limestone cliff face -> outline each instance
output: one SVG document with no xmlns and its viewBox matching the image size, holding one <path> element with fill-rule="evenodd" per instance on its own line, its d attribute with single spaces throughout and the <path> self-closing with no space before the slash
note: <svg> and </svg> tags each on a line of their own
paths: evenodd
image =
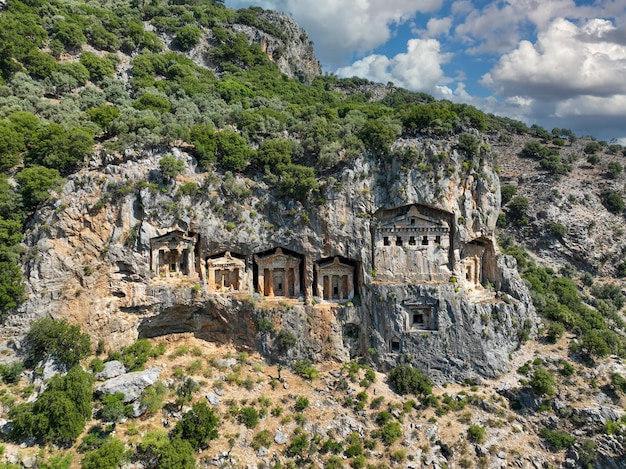
<svg viewBox="0 0 626 469">
<path fill-rule="evenodd" d="M 234 24 L 231 27 L 233 31 L 245 34 L 249 39 L 251 43 L 259 46 L 277 66 L 282 73 L 306 83 L 311 83 L 314 78 L 322 74 L 321 66 L 315 55 L 313 46 L 304 30 L 290 17 L 284 14 L 272 11 L 264 11 L 261 15 L 262 19 L 274 26 L 283 33 L 281 38 L 248 25 Z"/>
<path fill-rule="evenodd" d="M 521 329 L 532 334 L 536 318 L 527 291 L 511 259 L 500 256 L 492 235 L 499 209 L 499 183 L 489 154 L 468 159 L 455 148 L 455 142 L 419 138 L 396 143 L 417 157 L 384 160 L 365 155 L 323 181 L 319 196 L 307 206 L 275 195 L 261 179 L 202 172 L 184 148 L 119 155 L 98 154 L 89 167 L 70 177 L 59 198 L 36 214 L 26 234 L 27 259 L 24 266 L 30 297 L 3 328 L 4 339 L 19 338 L 33 319 L 46 315 L 68 318 L 113 349 L 139 338 L 178 332 L 192 332 L 201 338 L 255 348 L 278 361 L 299 358 L 344 360 L 365 354 L 382 369 L 410 359 L 436 378 L 461 380 L 475 375 L 494 376 L 507 369 L 508 354 L 518 346 Z M 158 171 L 160 156 L 168 152 L 185 161 L 187 170 L 171 181 Z"/>
</svg>

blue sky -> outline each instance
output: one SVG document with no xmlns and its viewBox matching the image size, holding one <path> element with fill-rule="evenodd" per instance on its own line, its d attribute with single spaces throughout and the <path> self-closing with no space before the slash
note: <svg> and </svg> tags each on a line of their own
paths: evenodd
<svg viewBox="0 0 626 469">
<path fill-rule="evenodd" d="M 324 70 L 345 77 L 358 76 L 432 94 L 437 98 L 472 104 L 485 111 L 541 125 L 550 130 L 555 127 L 572 129 L 577 135 L 592 135 L 604 140 L 618 139 L 619 143 L 626 144 L 626 0 L 510 0 L 506 1 L 466 0 L 451 1 L 441 0 L 226 0 L 226 6 L 237 8 L 255 5 L 288 13 L 307 31 Z"/>
</svg>

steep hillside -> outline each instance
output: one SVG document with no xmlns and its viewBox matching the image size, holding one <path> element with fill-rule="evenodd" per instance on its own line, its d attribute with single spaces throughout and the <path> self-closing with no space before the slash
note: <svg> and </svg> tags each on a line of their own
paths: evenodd
<svg viewBox="0 0 626 469">
<path fill-rule="evenodd" d="M 6 461 L 26 467 L 103 467 L 109 455 L 112 467 L 187 467 L 214 465 L 224 467 L 623 467 L 626 330 L 624 319 L 624 147 L 575 136 L 565 128 L 548 131 L 425 95 L 361 80 L 323 76 L 306 35 L 289 17 L 257 8 L 234 11 L 217 2 L 16 2 L 0 3 L 0 278 L 2 413 Z M 92 397 L 91 376 L 78 367 L 43 384 L 69 355 L 65 370 L 78 362 L 100 374 Z M 143 367 L 147 370 L 119 396 L 104 391 Z M 89 353 L 88 341 L 97 346 L 97 358 Z"/>
</svg>

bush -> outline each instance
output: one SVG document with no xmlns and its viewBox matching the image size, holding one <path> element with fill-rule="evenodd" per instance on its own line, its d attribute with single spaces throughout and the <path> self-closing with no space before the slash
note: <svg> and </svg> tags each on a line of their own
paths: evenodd
<svg viewBox="0 0 626 469">
<path fill-rule="evenodd" d="M 426 396 L 432 393 L 432 383 L 430 379 L 422 373 L 419 369 L 415 368 L 408 364 L 401 364 L 390 371 L 388 375 L 388 381 L 397 393 L 401 395 L 410 394 Z"/>
<path fill-rule="evenodd" d="M 190 443 L 195 450 L 205 449 L 208 445 L 208 441 L 218 438 L 219 418 L 215 415 L 214 411 L 203 402 L 198 402 L 192 406 L 192 410 L 185 413 L 180 421 L 178 421 L 172 433 L 172 438 L 179 438 Z"/>
<path fill-rule="evenodd" d="M 318 374 L 318 370 L 314 367 L 309 359 L 299 360 L 295 361 L 292 365 L 294 372 L 304 378 L 311 380 L 317 378 Z"/>
<path fill-rule="evenodd" d="M 140 399 L 140 404 L 147 414 L 151 414 L 155 413 L 163 407 L 168 391 L 167 387 L 160 381 L 158 381 L 154 384 L 144 389 Z"/>
<path fill-rule="evenodd" d="M 177 158 L 173 155 L 167 154 L 160 159 L 159 166 L 161 172 L 166 178 L 170 179 L 174 178 L 179 174 L 183 172 L 185 168 L 185 164 L 183 160 Z"/>
<path fill-rule="evenodd" d="M 559 451 L 567 447 L 573 446 L 575 442 L 575 438 L 573 436 L 566 433 L 555 430 L 551 430 L 547 428 L 545 428 L 540 431 L 540 436 L 548 441 L 548 443 L 552 446 L 554 450 Z"/>
<path fill-rule="evenodd" d="M 41 395 L 36 402 L 20 404 L 11 410 L 10 416 L 13 421 L 12 438 L 22 438 L 32 436 L 62 446 L 70 446 L 81 433 L 85 425 L 87 418 L 91 418 L 93 378 L 91 374 L 84 371 L 79 366 L 75 366 L 65 376 L 57 375 L 50 380 L 48 387 Z"/>
<path fill-rule="evenodd" d="M 257 426 L 259 422 L 260 418 L 258 411 L 253 407 L 244 407 L 240 409 L 238 416 L 239 422 L 243 424 L 248 428 L 253 428 Z"/>
<path fill-rule="evenodd" d="M 263 430 L 254 435 L 251 442 L 251 446 L 256 450 L 260 449 L 261 447 L 268 448 L 272 445 L 274 439 L 270 431 L 266 430 Z"/>
<path fill-rule="evenodd" d="M 43 318 L 33 323 L 30 329 L 26 336 L 26 341 L 28 348 L 28 354 L 27 363 L 32 366 L 50 355 L 59 363 L 71 367 L 77 364 L 83 358 L 89 355 L 91 351 L 91 346 L 89 336 L 82 333 L 79 326 L 75 325 L 70 325 L 65 319 L 57 320 L 50 318 Z"/>
<path fill-rule="evenodd" d="M 471 424 L 467 432 L 468 438 L 471 442 L 479 444 L 484 442 L 485 440 L 486 433 L 484 428 L 475 424 Z"/>
<path fill-rule="evenodd" d="M 554 395 L 555 392 L 554 387 L 555 382 L 553 376 L 550 372 L 545 369 L 541 367 L 537 367 L 529 383 L 535 393 L 539 395 Z"/>
<path fill-rule="evenodd" d="M 402 436 L 402 430 L 399 422 L 393 421 L 394 422 L 389 422 L 383 425 L 378 432 L 380 436 L 381 441 L 387 446 L 391 445 Z"/>
<path fill-rule="evenodd" d="M 143 462 L 146 468 L 165 469 L 195 469 L 194 451 L 192 447 L 189 443 L 178 438 L 169 439 L 164 430 L 157 430 L 148 432 L 137 446 L 136 457 Z M 157 465 L 153 464 L 158 461 Z"/>
<path fill-rule="evenodd" d="M 307 408 L 309 407 L 309 400 L 305 397 L 299 397 L 296 402 L 294 406 L 294 410 L 297 412 L 301 412 Z"/>
<path fill-rule="evenodd" d="M 625 205 L 623 200 L 621 196 L 616 192 L 609 190 L 602 192 L 600 197 L 602 203 L 608 211 L 614 214 L 620 214 L 624 212 Z"/>
<path fill-rule="evenodd" d="M 286 329 L 281 329 L 277 337 L 277 341 L 280 347 L 284 349 L 289 349 L 293 347 L 297 342 L 297 338 L 294 333 Z"/>
<path fill-rule="evenodd" d="M 114 438 L 108 438 L 100 448 L 86 454 L 82 461 L 82 469 L 116 469 L 121 466 L 124 458 L 124 442 Z"/>
<path fill-rule="evenodd" d="M 106 422 L 117 422 L 126 417 L 132 416 L 133 412 L 132 405 L 124 403 L 124 393 L 117 393 L 115 394 L 106 394 L 101 397 L 102 407 L 100 414 L 101 419 Z"/>
<path fill-rule="evenodd" d="M 24 365 L 21 361 L 17 361 L 6 365 L 0 365 L 0 376 L 2 377 L 2 381 L 6 384 L 14 384 L 18 382 L 24 369 Z"/>
<path fill-rule="evenodd" d="M 556 343 L 558 339 L 562 337 L 565 331 L 564 325 L 558 322 L 551 322 L 548 328 L 547 336 L 549 343 Z"/>
<path fill-rule="evenodd" d="M 198 27 L 190 25 L 185 25 L 178 31 L 175 37 L 175 45 L 183 51 L 187 51 L 196 45 L 200 39 L 202 35 L 202 31 Z"/>
</svg>

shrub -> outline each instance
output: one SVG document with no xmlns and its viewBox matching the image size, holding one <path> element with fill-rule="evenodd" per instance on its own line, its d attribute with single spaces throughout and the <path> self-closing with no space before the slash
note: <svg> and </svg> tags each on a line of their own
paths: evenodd
<svg viewBox="0 0 626 469">
<path fill-rule="evenodd" d="M 175 178 L 179 174 L 183 172 L 185 168 L 185 164 L 183 160 L 176 158 L 174 155 L 169 154 L 162 156 L 159 163 L 159 167 L 162 174 L 169 179 Z"/>
<path fill-rule="evenodd" d="M 509 185 L 503 185 L 501 188 L 501 203 L 502 205 L 506 205 L 517 193 L 517 189 L 515 186 Z"/>
<path fill-rule="evenodd" d="M 304 378 L 311 380 L 317 378 L 318 374 L 318 370 L 314 367 L 309 359 L 299 360 L 295 361 L 292 365 L 294 372 Z"/>
<path fill-rule="evenodd" d="M 27 361 L 31 365 L 37 363 L 48 356 L 52 356 L 56 361 L 69 367 L 76 365 L 81 359 L 86 357 L 91 351 L 91 346 L 89 336 L 82 333 L 79 326 L 75 325 L 70 325 L 65 319 L 57 320 L 50 318 L 43 318 L 33 323 L 26 337 L 29 350 Z"/>
<path fill-rule="evenodd" d="M 262 447 L 269 448 L 273 442 L 273 437 L 270 431 L 266 430 L 263 430 L 255 434 L 251 442 L 251 446 L 256 450 Z"/>
<path fill-rule="evenodd" d="M 563 365 L 561 371 L 560 371 L 562 375 L 567 376 L 571 376 L 575 373 L 575 369 L 573 365 L 570 363 L 564 360 Z"/>
<path fill-rule="evenodd" d="M 115 394 L 106 394 L 101 397 L 102 407 L 100 414 L 103 421 L 116 423 L 125 417 L 132 416 L 133 412 L 132 405 L 124 404 L 124 393 L 117 393 Z"/>
<path fill-rule="evenodd" d="M 82 469 L 116 469 L 121 466 L 124 458 L 124 442 L 114 438 L 109 438 L 97 449 L 86 454 L 82 461 Z"/>
<path fill-rule="evenodd" d="M 419 369 L 415 368 L 408 364 L 401 364 L 390 371 L 388 375 L 388 381 L 397 393 L 402 395 L 411 394 L 426 396 L 432 393 L 432 383 L 430 379 L 422 373 Z"/>
<path fill-rule="evenodd" d="M 253 428 L 257 426 L 259 422 L 260 417 L 258 411 L 253 407 L 244 407 L 240 409 L 238 416 L 239 422 L 243 424 L 248 428 Z"/>
<path fill-rule="evenodd" d="M 626 378 L 622 375 L 618 373 L 613 373 L 611 376 L 611 382 L 613 387 L 618 391 L 623 392 L 621 393 L 626 393 Z"/>
<path fill-rule="evenodd" d="M 24 369 L 24 365 L 21 361 L 17 361 L 6 365 L 0 365 L 0 376 L 2 377 L 2 381 L 6 384 L 13 384 L 18 382 Z"/>
<path fill-rule="evenodd" d="M 202 35 L 202 31 L 198 27 L 190 25 L 185 25 L 178 31 L 175 37 L 175 43 L 177 47 L 184 51 L 187 51 L 196 45 L 200 39 Z"/>
<path fill-rule="evenodd" d="M 296 402 L 294 406 L 294 410 L 297 412 L 301 412 L 307 408 L 309 407 L 309 400 L 305 397 L 299 397 Z"/>
<path fill-rule="evenodd" d="M 50 190 L 57 190 L 61 188 L 63 181 L 58 170 L 36 165 L 24 169 L 16 175 L 16 180 L 19 184 L 19 191 L 22 197 L 24 204 L 27 209 L 33 209 L 41 203 L 46 201 L 50 196 Z"/>
<path fill-rule="evenodd" d="M 215 415 L 214 411 L 203 402 L 198 402 L 192 406 L 192 409 L 184 414 L 181 420 L 177 422 L 176 426 L 172 432 L 172 437 L 181 439 L 188 442 L 196 450 L 203 449 L 208 446 L 208 441 L 218 438 L 218 432 L 219 418 Z"/>
<path fill-rule="evenodd" d="M 143 390 L 140 400 L 140 406 L 149 414 L 153 414 L 162 408 L 166 397 L 168 393 L 168 389 L 161 381 L 157 381 L 154 385 L 149 386 Z"/>
<path fill-rule="evenodd" d="M 402 436 L 402 430 L 399 422 L 393 421 L 385 424 L 380 428 L 379 433 L 381 441 L 386 445 L 389 446 L 391 445 Z"/>
<path fill-rule="evenodd" d="M 535 393 L 539 395 L 554 395 L 555 392 L 554 387 L 555 382 L 553 376 L 550 372 L 545 369 L 541 367 L 537 367 L 529 383 Z"/>
<path fill-rule="evenodd" d="M 609 177 L 613 179 L 617 178 L 624 168 L 623 167 L 619 162 L 611 161 L 608 165 L 607 170 Z"/>
<path fill-rule="evenodd" d="M 625 207 L 624 201 L 620 195 L 616 192 L 609 190 L 605 190 L 607 191 L 602 192 L 600 197 L 602 203 L 608 211 L 614 214 L 619 214 L 623 212 Z"/>
<path fill-rule="evenodd" d="M 277 337 L 277 341 L 280 346 L 285 349 L 289 349 L 293 347 L 297 342 L 297 338 L 294 333 L 286 329 L 281 329 Z"/>
<path fill-rule="evenodd" d="M 486 433 L 484 428 L 476 424 L 472 424 L 468 429 L 467 434 L 468 438 L 471 442 L 479 444 L 485 442 Z"/>
<path fill-rule="evenodd" d="M 565 328 L 563 324 L 558 322 L 551 322 L 548 328 L 547 335 L 549 343 L 556 343 L 558 339 L 562 337 L 565 331 Z"/>
<path fill-rule="evenodd" d="M 540 436 L 545 439 L 552 446 L 554 450 L 559 451 L 567 447 L 571 447 L 575 443 L 575 439 L 573 436 L 566 433 L 555 430 L 551 430 L 547 428 L 545 428 L 540 431 Z"/>
</svg>

